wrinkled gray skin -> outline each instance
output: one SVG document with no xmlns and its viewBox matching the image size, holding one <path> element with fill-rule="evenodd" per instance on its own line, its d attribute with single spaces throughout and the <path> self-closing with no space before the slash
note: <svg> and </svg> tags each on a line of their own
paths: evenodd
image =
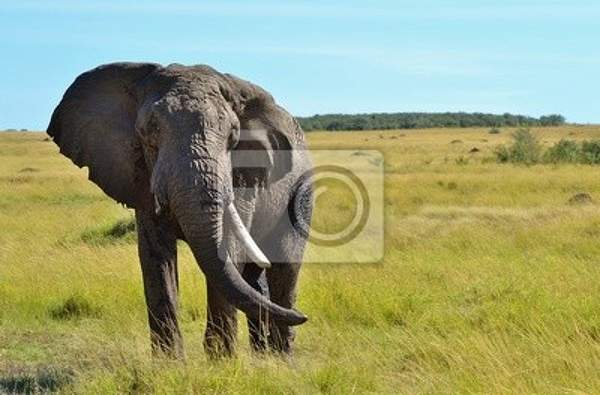
<svg viewBox="0 0 600 395">
<path fill-rule="evenodd" d="M 207 280 L 208 309 L 205 348 L 210 356 L 234 353 L 237 324 L 236 307 L 248 316 L 252 346 L 257 350 L 269 349 L 282 352 L 290 352 L 294 336 L 292 326 L 304 323 L 307 317 L 293 309 L 297 281 L 306 239 L 290 224 L 288 215 L 290 202 L 303 178 L 311 168 L 302 131 L 297 122 L 261 88 L 228 74 L 222 74 L 207 66 L 192 66 L 127 63 L 103 65 L 79 76 L 69 88 L 53 114 L 47 131 L 64 154 L 80 167 L 88 166 L 90 179 L 116 200 L 135 210 L 138 229 L 138 242 L 153 350 L 176 356 L 184 354 L 177 319 L 178 281 L 176 239 L 187 241 Z M 272 263 L 272 268 L 265 271 L 249 260 L 231 232 L 225 208 L 232 201 L 253 238 Z M 237 169 L 233 153 L 253 149 L 252 159 L 264 165 L 265 171 L 248 168 Z M 304 196 L 294 214 L 306 223 L 310 223 L 312 196 Z M 234 192 L 238 186 L 245 186 L 244 193 Z"/>
</svg>

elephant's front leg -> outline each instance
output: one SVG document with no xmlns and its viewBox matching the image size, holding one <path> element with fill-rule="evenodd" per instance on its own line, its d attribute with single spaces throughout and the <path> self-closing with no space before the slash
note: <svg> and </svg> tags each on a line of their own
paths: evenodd
<svg viewBox="0 0 600 395">
<path fill-rule="evenodd" d="M 237 312 L 234 306 L 229 303 L 225 299 L 211 284 L 207 284 L 207 303 L 208 307 L 207 316 L 207 326 L 205 334 L 204 346 L 207 353 L 211 358 L 217 358 L 223 356 L 232 356 L 235 352 L 237 336 Z"/>
<path fill-rule="evenodd" d="M 136 210 L 136 214 L 138 234 L 138 248 L 141 264 L 152 344 L 154 353 L 163 353 L 175 357 L 183 357 L 183 349 L 182 340 L 177 320 L 178 294 L 178 284 L 176 238 L 166 222 L 149 211 Z"/>
<path fill-rule="evenodd" d="M 232 305 L 216 290 L 212 284 L 207 283 L 207 303 L 208 307 L 207 318 L 207 325 L 204 344 L 207 354 L 213 358 L 224 356 L 232 356 L 235 352 L 237 340 L 237 309 Z M 241 263 L 245 257 L 244 253 L 235 236 L 231 227 L 230 218 L 226 217 L 224 220 L 225 237 L 224 235 L 225 242 L 228 247 L 227 251 L 231 259 L 237 263 L 238 268 L 243 268 L 245 265 Z M 250 191 L 250 195 L 243 199 L 238 196 L 236 204 L 240 210 L 240 216 L 246 227 L 251 219 L 253 203 L 253 193 Z M 242 273 L 246 281 L 253 285 L 252 280 L 248 280 L 246 270 Z M 252 333 L 252 322 L 249 323 Z"/>
</svg>

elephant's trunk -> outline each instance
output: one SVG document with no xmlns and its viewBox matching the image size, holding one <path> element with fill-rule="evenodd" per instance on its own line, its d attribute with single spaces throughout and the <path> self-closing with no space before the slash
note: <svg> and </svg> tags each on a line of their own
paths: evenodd
<svg viewBox="0 0 600 395">
<path fill-rule="evenodd" d="M 220 191 L 205 184 L 203 187 L 197 186 L 182 185 L 174 186 L 174 190 L 170 191 L 170 207 L 178 221 L 196 259 L 210 284 L 215 286 L 218 291 L 232 304 L 252 318 L 258 318 L 266 314 L 276 321 L 288 325 L 298 325 L 306 322 L 307 317 L 301 313 L 291 309 L 287 309 L 273 303 L 254 289 L 245 281 L 228 255 L 223 245 L 223 216 L 226 210 L 225 203 L 221 197 Z"/>
</svg>

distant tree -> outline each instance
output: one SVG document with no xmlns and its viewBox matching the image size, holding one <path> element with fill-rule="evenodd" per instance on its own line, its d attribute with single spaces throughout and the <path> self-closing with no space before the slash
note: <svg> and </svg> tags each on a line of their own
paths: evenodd
<svg viewBox="0 0 600 395">
<path fill-rule="evenodd" d="M 543 126 L 559 126 L 564 124 L 565 123 L 565 119 L 562 115 L 556 114 L 552 114 L 550 115 L 541 116 L 540 119 L 540 124 Z"/>
<path fill-rule="evenodd" d="M 539 119 L 522 115 L 515 115 L 507 113 L 501 115 L 481 113 L 453 113 L 447 112 L 445 113 L 381 113 L 359 114 L 320 114 L 310 117 L 301 117 L 297 118 L 304 130 L 308 131 L 317 130 L 328 130 L 332 131 L 343 130 L 405 129 L 444 127 L 488 127 L 492 128 L 509 127 L 556 126 L 565 124 L 565 118 L 561 115 L 555 114 L 542 116 Z"/>
</svg>

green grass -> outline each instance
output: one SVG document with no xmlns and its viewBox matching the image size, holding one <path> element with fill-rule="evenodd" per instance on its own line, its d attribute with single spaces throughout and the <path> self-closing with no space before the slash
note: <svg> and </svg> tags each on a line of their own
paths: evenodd
<svg viewBox="0 0 600 395">
<path fill-rule="evenodd" d="M 443 393 L 467 392 L 496 393 L 600 393 L 600 225 L 600 197 L 599 168 L 585 165 L 537 165 L 526 167 L 495 163 L 494 147 L 507 143 L 513 130 L 504 127 L 499 135 L 482 128 L 308 134 L 312 148 L 375 149 L 385 153 L 386 254 L 382 264 L 306 264 L 300 280 L 299 308 L 310 316 L 310 321 L 298 329 L 297 352 L 292 360 L 251 355 L 245 331 L 240 330 L 240 351 L 237 359 L 209 363 L 202 348 L 205 307 L 205 283 L 186 245 L 180 244 L 181 320 L 187 356 L 185 362 L 157 360 L 151 356 L 131 212 L 114 203 L 86 179 L 86 172 L 73 166 L 42 133 L 0 133 L 0 392 L 37 390 L 83 393 Z M 546 148 L 564 138 L 578 141 L 600 139 L 600 127 L 532 128 L 532 132 Z M 326 228 L 328 215 L 344 216 L 346 202 L 324 203 L 316 209 L 316 221 Z M 592 195 L 593 203 L 569 204 L 569 199 L 580 191 Z M 318 248 L 307 251 L 312 261 L 318 261 Z"/>
</svg>

